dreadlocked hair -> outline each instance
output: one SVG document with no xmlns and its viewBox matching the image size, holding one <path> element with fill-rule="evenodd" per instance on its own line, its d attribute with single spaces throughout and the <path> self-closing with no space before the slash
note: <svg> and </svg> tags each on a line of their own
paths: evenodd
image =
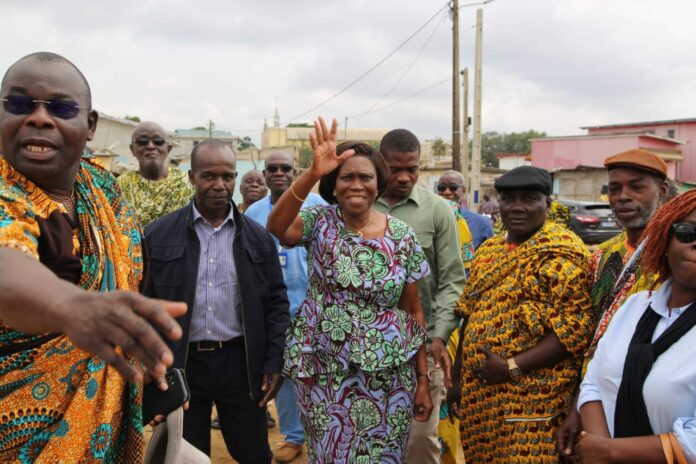
<svg viewBox="0 0 696 464">
<path fill-rule="evenodd" d="M 641 241 L 647 239 L 647 243 L 641 258 L 641 265 L 646 272 L 659 274 L 654 286 L 659 285 L 671 276 L 671 272 L 666 256 L 669 243 L 672 236 L 671 225 L 678 222 L 696 209 L 696 190 L 691 190 L 674 198 L 665 204 L 655 213 L 641 237 Z"/>
</svg>

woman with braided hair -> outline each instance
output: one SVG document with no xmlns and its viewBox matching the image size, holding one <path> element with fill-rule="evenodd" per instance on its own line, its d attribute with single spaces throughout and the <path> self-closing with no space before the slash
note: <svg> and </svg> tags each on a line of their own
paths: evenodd
<svg viewBox="0 0 696 464">
<path fill-rule="evenodd" d="M 578 404 L 584 430 L 575 449 L 584 463 L 696 463 L 696 189 L 672 199 L 656 213 L 644 233 L 646 244 L 642 259 L 644 270 L 657 276 L 653 289 L 661 284 L 659 290 L 641 292 L 631 296 L 613 318 L 599 344 L 582 383 Z"/>
</svg>

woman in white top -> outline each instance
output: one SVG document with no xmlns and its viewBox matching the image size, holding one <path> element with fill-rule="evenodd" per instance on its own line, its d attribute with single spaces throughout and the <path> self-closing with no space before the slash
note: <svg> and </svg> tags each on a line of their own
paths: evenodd
<svg viewBox="0 0 696 464">
<path fill-rule="evenodd" d="M 582 418 L 583 429 L 576 449 L 583 463 L 653 463 L 680 462 L 696 463 L 696 189 L 671 200 L 658 211 L 645 232 L 645 237 L 650 237 L 644 252 L 642 264 L 647 271 L 659 274 L 660 289 L 654 292 L 641 292 L 630 297 L 611 322 L 599 345 L 581 385 L 578 408 Z"/>
</svg>

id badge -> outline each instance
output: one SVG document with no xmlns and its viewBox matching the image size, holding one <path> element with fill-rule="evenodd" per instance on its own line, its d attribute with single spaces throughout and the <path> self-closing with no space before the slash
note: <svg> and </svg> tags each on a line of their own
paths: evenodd
<svg viewBox="0 0 696 464">
<path fill-rule="evenodd" d="M 279 259 L 281 267 L 283 270 L 284 272 L 287 268 L 287 252 L 283 251 L 282 251 L 280 252 L 279 253 Z"/>
</svg>

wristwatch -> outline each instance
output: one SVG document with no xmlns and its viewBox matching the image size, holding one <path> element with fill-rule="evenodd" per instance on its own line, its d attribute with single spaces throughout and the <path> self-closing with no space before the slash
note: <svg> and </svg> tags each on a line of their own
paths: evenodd
<svg viewBox="0 0 696 464">
<path fill-rule="evenodd" d="M 521 370 L 515 361 L 514 356 L 507 359 L 507 360 L 509 371 L 510 378 L 515 382 L 519 380 L 522 375 L 522 371 Z"/>
</svg>

